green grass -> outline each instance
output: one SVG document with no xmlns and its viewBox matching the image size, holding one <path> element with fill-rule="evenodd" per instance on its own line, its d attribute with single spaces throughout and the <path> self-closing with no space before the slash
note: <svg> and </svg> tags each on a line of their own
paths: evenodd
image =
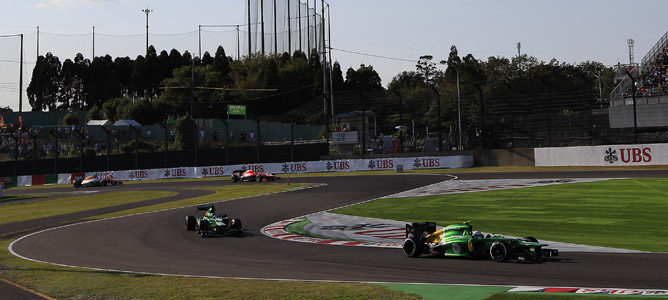
<svg viewBox="0 0 668 300">
<path fill-rule="evenodd" d="M 664 252 L 668 251 L 668 239 L 658 238 L 668 236 L 668 219 L 664 216 L 668 208 L 668 179 L 621 179 L 587 183 L 576 183 L 495 191 L 388 199 L 381 199 L 332 211 L 336 213 L 386 219 L 408 221 L 436 221 L 440 226 L 456 222 L 471 221 L 475 229 L 483 231 L 516 236 L 535 236 L 540 239 L 589 245 L 639 250 Z"/>
<path fill-rule="evenodd" d="M 124 204 L 154 199 L 176 195 L 176 192 L 158 191 L 144 191 L 140 192 L 130 191 L 122 191 L 124 192 L 101 193 L 96 193 L 67 197 L 32 201 L 26 202 L 12 203 L 0 206 L 0 224 L 3 224 L 40 218 L 107 207 Z"/>
<path fill-rule="evenodd" d="M 147 212 L 181 207 L 223 201 L 240 198 L 260 195 L 286 191 L 300 187 L 311 185 L 307 183 L 293 184 L 289 186 L 285 183 L 274 183 L 270 184 L 244 185 L 232 185 L 213 187 L 208 187 L 196 188 L 199 190 L 204 190 L 213 191 L 214 193 L 208 195 L 163 203 L 115 212 L 107 214 L 89 217 L 88 219 L 100 219 L 127 215 Z"/>
<path fill-rule="evenodd" d="M 381 286 L 371 284 L 294 282 L 199 278 L 116 273 L 56 266 L 22 260 L 7 252 L 8 240 L 0 240 L 0 276 L 57 299 L 262 299 L 419 299 L 416 295 L 408 294 Z"/>
<path fill-rule="evenodd" d="M 534 299 L 545 300 L 638 300 L 642 299 L 657 300 L 666 300 L 668 297 L 664 296 L 658 296 L 654 297 L 650 296 L 642 296 L 636 295 L 632 296 L 616 295 L 586 294 L 553 293 L 545 294 L 547 293 L 498 293 L 484 299 L 487 300 L 530 300 Z"/>
<path fill-rule="evenodd" d="M 405 292 L 419 295 L 422 299 L 429 300 L 438 300 L 442 299 L 455 300 L 481 300 L 496 293 L 502 293 L 511 289 L 511 287 L 495 286 L 475 286 L 453 285 L 423 284 L 409 284 L 387 283 L 383 283 L 379 285 Z"/>
</svg>

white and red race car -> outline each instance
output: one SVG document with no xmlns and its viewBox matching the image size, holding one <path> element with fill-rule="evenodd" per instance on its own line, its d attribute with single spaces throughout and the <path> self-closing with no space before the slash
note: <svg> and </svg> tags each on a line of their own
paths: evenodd
<svg viewBox="0 0 668 300">
<path fill-rule="evenodd" d="M 275 181 L 281 178 L 271 173 L 266 173 L 256 172 L 252 170 L 234 170 L 231 176 L 231 180 L 234 182 L 243 181 L 250 182 Z"/>
<path fill-rule="evenodd" d="M 115 180 L 112 176 L 104 176 L 100 177 L 97 175 L 90 175 L 92 176 L 74 178 L 73 182 L 73 186 L 76 188 L 81 187 L 100 186 L 113 185 L 122 184 L 122 181 Z"/>
</svg>

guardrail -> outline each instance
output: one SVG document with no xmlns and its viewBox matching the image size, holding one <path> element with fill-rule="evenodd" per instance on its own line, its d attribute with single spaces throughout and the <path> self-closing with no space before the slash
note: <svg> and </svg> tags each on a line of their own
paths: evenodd
<svg viewBox="0 0 668 300">
<path fill-rule="evenodd" d="M 47 175 L 34 175 L 7 177 L 0 177 L 0 182 L 7 182 L 11 185 L 20 186 L 40 185 L 53 183 L 64 184 L 72 183 L 73 178 L 96 175 L 102 178 L 109 177 L 119 180 L 152 180 L 174 178 L 193 178 L 230 176 L 234 170 L 252 170 L 256 172 L 282 174 L 292 174 L 322 172 L 342 172 L 365 171 L 394 170 L 398 168 L 404 170 L 458 168 L 474 167 L 473 155 L 455 155 L 453 156 L 436 156 L 362 159 L 347 159 L 316 161 L 308 161 L 273 163 L 223 165 L 196 167 L 185 167 L 150 169 L 78 173 L 70 173 Z"/>
</svg>

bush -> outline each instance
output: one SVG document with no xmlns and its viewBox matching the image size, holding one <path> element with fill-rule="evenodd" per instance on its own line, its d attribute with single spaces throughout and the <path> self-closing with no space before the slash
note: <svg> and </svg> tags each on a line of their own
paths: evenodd
<svg viewBox="0 0 668 300">
<path fill-rule="evenodd" d="M 138 151 L 141 152 L 158 152 L 162 150 L 163 150 L 162 147 L 151 143 L 145 142 L 140 140 L 138 146 Z M 135 149 L 135 142 L 133 139 L 133 141 L 122 146 L 121 147 L 121 152 L 125 154 L 134 153 Z"/>
<path fill-rule="evenodd" d="M 81 123 L 81 121 L 79 117 L 75 114 L 71 112 L 69 113 L 63 117 L 62 122 L 62 124 L 67 126 L 76 125 L 80 125 Z"/>
</svg>

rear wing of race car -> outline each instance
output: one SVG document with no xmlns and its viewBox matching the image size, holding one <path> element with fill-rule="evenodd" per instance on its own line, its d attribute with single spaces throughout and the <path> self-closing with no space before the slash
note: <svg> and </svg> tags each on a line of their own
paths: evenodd
<svg viewBox="0 0 668 300">
<path fill-rule="evenodd" d="M 436 223 L 434 222 L 414 222 L 416 223 L 406 224 L 406 237 L 408 238 L 411 234 L 415 237 L 426 237 L 426 235 L 432 233 L 436 231 Z"/>
<path fill-rule="evenodd" d="M 545 257 L 549 257 L 558 256 L 558 250 L 556 249 L 541 249 L 542 251 L 542 256 Z"/>
<path fill-rule="evenodd" d="M 197 208 L 198 211 L 204 211 L 208 210 L 213 207 L 215 206 L 211 205 L 198 205 Z"/>
</svg>

